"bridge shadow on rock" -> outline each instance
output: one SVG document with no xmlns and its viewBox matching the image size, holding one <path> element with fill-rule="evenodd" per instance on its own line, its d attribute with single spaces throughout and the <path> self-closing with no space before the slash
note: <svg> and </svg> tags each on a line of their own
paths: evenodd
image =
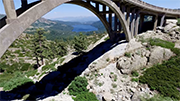
<svg viewBox="0 0 180 101">
<path fill-rule="evenodd" d="M 54 96 L 60 93 L 71 83 L 74 78 L 82 73 L 88 66 L 91 63 L 99 57 L 103 55 L 103 54 L 111 49 L 117 45 L 122 43 L 117 43 L 113 44 L 108 40 L 105 42 L 103 42 L 88 52 L 86 53 L 84 53 L 61 66 L 59 66 L 57 71 L 51 72 L 49 73 L 38 82 L 34 83 L 36 84 L 31 83 L 25 84 L 24 85 L 12 90 L 13 91 L 3 92 L 5 91 L 0 92 L 0 101 L 8 100 L 23 99 L 21 98 L 26 95 L 30 96 L 26 99 L 30 101 L 33 100 L 37 100 L 44 99 L 51 96 Z"/>
</svg>

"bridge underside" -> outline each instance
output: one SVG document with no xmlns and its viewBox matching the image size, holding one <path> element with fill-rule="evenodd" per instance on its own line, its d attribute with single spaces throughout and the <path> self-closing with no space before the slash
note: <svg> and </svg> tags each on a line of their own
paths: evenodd
<svg viewBox="0 0 180 101">
<path fill-rule="evenodd" d="M 111 40 L 111 41 L 115 42 L 119 40 L 121 35 L 119 34 L 124 33 L 127 41 L 129 41 L 130 40 L 140 32 L 145 31 L 151 29 L 156 29 L 157 25 L 162 26 L 163 26 L 166 18 L 170 17 L 175 18 L 180 17 L 180 13 L 176 14 L 172 13 L 173 14 L 169 13 L 160 12 L 160 13 L 155 10 L 147 9 L 149 8 L 145 9 L 143 7 L 139 6 L 135 3 L 130 2 L 134 0 L 41 0 L 34 2 L 30 4 L 27 3 L 27 0 L 21 0 L 22 5 L 20 9 L 16 10 L 15 9 L 13 0 L 3 0 L 3 2 L 5 9 L 6 13 L 6 17 L 0 20 L 0 58 L 8 48 L 21 33 L 28 28 L 31 24 L 50 11 L 61 4 L 68 3 L 79 5 L 88 9 L 91 11 L 101 20 L 105 27 L 108 33 Z M 151 16 L 151 20 L 147 21 L 145 21 L 147 16 Z"/>
</svg>

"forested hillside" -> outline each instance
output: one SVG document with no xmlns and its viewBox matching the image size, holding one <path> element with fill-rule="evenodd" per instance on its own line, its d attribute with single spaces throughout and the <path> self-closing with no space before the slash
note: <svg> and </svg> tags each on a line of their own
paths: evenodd
<svg viewBox="0 0 180 101">
<path fill-rule="evenodd" d="M 79 32 L 75 32 L 71 31 L 73 30 L 73 25 L 77 25 L 82 23 L 76 22 L 67 22 L 55 20 L 51 20 L 43 18 L 41 18 L 38 20 L 29 27 L 25 32 L 26 33 L 30 34 L 34 34 L 34 33 L 36 29 L 37 28 L 41 27 L 45 29 L 48 33 L 45 35 L 48 40 L 61 40 L 61 39 L 65 40 L 69 39 L 70 40 L 74 38 L 72 37 L 79 35 Z M 100 21 L 96 22 L 88 23 L 86 23 L 93 26 L 99 29 L 98 30 L 98 31 L 83 32 L 83 34 L 88 35 L 90 35 L 94 33 L 94 32 L 97 33 L 102 33 L 106 31 L 103 25 Z"/>
<path fill-rule="evenodd" d="M 0 89 L 2 86 L 5 91 L 8 91 L 18 87 L 27 83 L 33 83 L 33 80 L 38 80 L 43 76 L 45 75 L 47 71 L 54 71 L 56 70 L 55 65 L 60 63 L 64 60 L 63 56 L 67 54 L 70 50 L 74 50 L 74 52 L 79 52 L 79 53 L 83 52 L 83 50 L 87 49 L 88 45 L 92 44 L 105 35 L 103 34 L 93 34 L 89 36 L 82 34 L 82 33 L 75 37 L 71 40 L 66 41 L 66 42 L 62 40 L 57 41 L 47 40 L 45 36 L 43 36 L 46 32 L 46 30 L 39 28 L 40 29 L 36 29 L 35 34 L 33 35 L 23 33 L 9 48 L 3 56 L 1 57 L 0 62 Z M 44 66 L 40 69 L 39 73 L 37 69 L 38 68 L 39 68 L 39 66 Z M 46 21 L 46 23 L 50 23 L 53 25 L 54 23 Z M 29 78 L 31 75 L 31 79 Z"/>
</svg>

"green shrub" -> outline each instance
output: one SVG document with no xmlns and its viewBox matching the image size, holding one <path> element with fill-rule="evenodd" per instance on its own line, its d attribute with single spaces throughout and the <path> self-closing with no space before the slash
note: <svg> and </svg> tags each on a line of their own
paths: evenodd
<svg viewBox="0 0 180 101">
<path fill-rule="evenodd" d="M 141 99 L 140 97 L 141 101 L 179 101 L 177 100 L 169 97 L 165 97 L 160 95 L 155 95 L 155 96 L 151 98 L 147 98 L 141 97 Z"/>
<path fill-rule="evenodd" d="M 5 68 L 9 66 L 9 64 L 8 66 L 5 62 L 1 62 L 3 63 L 0 63 L 0 72 L 5 70 Z"/>
<path fill-rule="evenodd" d="M 24 54 L 23 53 L 19 53 L 19 56 L 17 57 L 24 57 Z"/>
<path fill-rule="evenodd" d="M 7 79 L 6 77 L 6 82 L 5 80 L 2 84 L 4 85 L 1 85 L 5 91 L 13 90 L 14 88 L 18 88 L 17 87 L 29 82 L 33 82 L 31 79 L 27 78 L 20 72 L 16 72 L 13 74 L 13 78 L 12 76 L 11 78 L 7 80 Z"/>
<path fill-rule="evenodd" d="M 131 74 L 132 76 L 137 77 L 139 76 L 139 73 L 136 71 L 132 71 Z"/>
<path fill-rule="evenodd" d="M 143 37 L 145 36 L 139 36 L 139 40 L 137 41 L 140 41 L 142 43 L 149 41 Z"/>
<path fill-rule="evenodd" d="M 5 67 L 5 71 L 8 73 L 14 73 L 15 71 L 19 71 L 20 67 L 19 63 L 14 63 L 11 65 L 7 65 L 7 67 Z"/>
<path fill-rule="evenodd" d="M 126 52 L 125 55 L 126 57 L 130 58 L 131 57 L 131 53 Z"/>
<path fill-rule="evenodd" d="M 19 86 L 23 85 L 24 84 L 30 82 L 34 82 L 30 79 L 25 77 L 16 77 L 18 78 L 13 78 L 8 81 L 8 83 L 7 81 L 3 87 L 3 88 L 6 92 L 8 89 L 8 91 L 18 87 Z"/>
<path fill-rule="evenodd" d="M 170 49 L 174 48 L 175 44 L 174 43 L 163 40 L 157 38 L 153 39 L 151 38 L 149 41 L 151 46 L 155 46 L 153 45 L 158 46 L 159 46 Z"/>
<path fill-rule="evenodd" d="M 105 60 L 108 62 L 111 60 L 108 58 Z"/>
<path fill-rule="evenodd" d="M 7 73 L 11 73 L 11 74 L 15 72 L 16 71 L 24 71 L 33 70 L 33 66 L 31 64 L 27 63 L 13 63 L 12 65 L 8 65 L 4 63 L 2 63 L 1 62 L 0 67 L 2 66 L 4 71 Z"/>
<path fill-rule="evenodd" d="M 98 101 L 94 93 L 90 92 L 83 92 L 85 93 L 81 93 L 76 96 L 76 98 L 72 98 L 75 100 L 73 101 Z"/>
<path fill-rule="evenodd" d="M 107 37 L 104 39 L 106 41 L 110 39 L 111 38 Z"/>
<path fill-rule="evenodd" d="M 137 78 L 132 78 L 131 81 L 134 82 L 138 82 L 140 80 Z"/>
<path fill-rule="evenodd" d="M 176 48 L 172 48 L 171 51 L 177 55 L 180 56 L 180 49 Z"/>
<path fill-rule="evenodd" d="M 113 88 L 117 88 L 117 84 L 113 83 L 111 84 Z"/>
<path fill-rule="evenodd" d="M 70 94 L 70 95 L 74 95 L 75 96 L 81 93 L 89 92 L 87 91 L 89 90 L 85 87 L 88 85 L 87 80 L 85 77 L 76 77 L 72 82 L 69 87 L 68 89 Z"/>
<path fill-rule="evenodd" d="M 115 73 L 114 78 L 115 83 L 117 80 L 117 75 Z"/>
<path fill-rule="evenodd" d="M 4 73 L 0 75 L 0 87 L 3 87 L 5 82 L 9 80 L 15 76 L 12 74 L 6 73 Z"/>
<path fill-rule="evenodd" d="M 26 74 L 27 77 L 34 76 L 37 72 L 37 70 L 30 70 L 32 71 L 27 71 Z"/>
<path fill-rule="evenodd" d="M 56 70 L 55 65 L 55 63 L 51 63 L 53 64 L 43 66 L 42 69 L 42 71 L 49 70 L 49 69 L 55 71 Z"/>
<path fill-rule="evenodd" d="M 104 83 L 98 81 L 100 80 L 96 79 L 95 79 L 93 83 L 97 86 L 101 87 Z"/>
<path fill-rule="evenodd" d="M 152 67 L 147 69 L 144 73 L 144 75 L 139 78 L 139 80 L 141 83 L 145 83 L 149 85 L 149 87 L 153 90 L 157 90 L 164 96 L 178 99 L 179 101 L 180 99 L 180 94 L 177 88 L 180 88 L 179 82 L 180 80 L 180 57 L 174 57 L 169 60 L 170 61 L 163 62 L 163 64 L 159 65 L 155 65 Z"/>
<path fill-rule="evenodd" d="M 177 20 L 177 25 L 180 26 L 180 18 L 178 19 Z"/>
<path fill-rule="evenodd" d="M 20 70 L 23 71 L 27 71 L 33 68 L 33 66 L 29 63 L 24 63 L 20 65 L 22 66 Z"/>
</svg>

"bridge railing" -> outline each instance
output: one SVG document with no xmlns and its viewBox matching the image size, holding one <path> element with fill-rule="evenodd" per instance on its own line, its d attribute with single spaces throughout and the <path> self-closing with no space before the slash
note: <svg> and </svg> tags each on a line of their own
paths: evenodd
<svg viewBox="0 0 180 101">
<path fill-rule="evenodd" d="M 151 7 L 152 9 L 161 10 L 165 12 L 169 12 L 180 13 L 180 10 L 178 9 L 172 9 L 166 8 L 155 6 L 153 5 L 140 0 L 129 0 L 127 1 L 132 1 L 132 2 L 140 4 L 147 7 Z"/>
</svg>

